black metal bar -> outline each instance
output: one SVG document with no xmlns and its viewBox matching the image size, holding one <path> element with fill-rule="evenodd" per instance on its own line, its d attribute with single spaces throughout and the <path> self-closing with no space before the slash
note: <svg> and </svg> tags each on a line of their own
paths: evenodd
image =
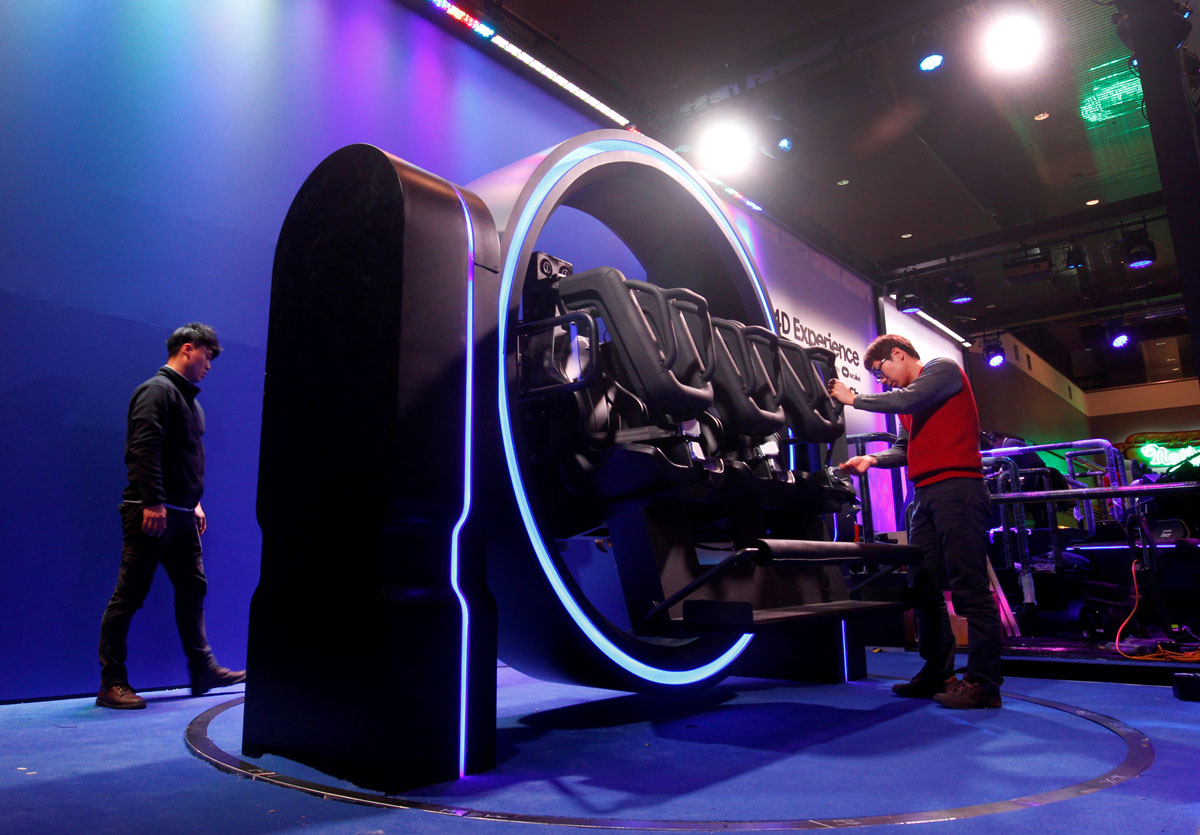
<svg viewBox="0 0 1200 835">
<path fill-rule="evenodd" d="M 585 311 L 576 311 L 549 319 L 536 321 L 519 326 L 515 331 L 517 336 L 525 336 L 566 324 L 582 324 L 586 326 L 588 343 L 588 360 L 586 369 L 582 369 L 581 375 L 578 380 L 557 383 L 520 392 L 520 398 L 525 399 L 538 397 L 550 393 L 565 393 L 579 390 L 589 387 L 595 380 L 598 374 L 598 365 L 596 360 L 597 326 L 594 317 Z"/>
<path fill-rule="evenodd" d="M 876 573 L 871 575 L 859 583 L 847 589 L 847 596 L 851 595 L 855 593 L 871 583 L 896 571 L 901 566 L 897 565 L 889 565 Z"/>
<path fill-rule="evenodd" d="M 772 560 L 824 562 L 828 563 L 860 561 L 887 564 L 920 564 L 923 559 L 922 551 L 914 546 L 877 543 L 834 542 L 809 540 L 761 539 L 754 542 L 758 549 L 767 553 Z"/>
<path fill-rule="evenodd" d="M 770 559 L 763 560 L 760 548 L 743 548 L 736 551 L 653 607 L 645 616 L 645 620 L 649 621 L 659 614 L 666 611 L 735 565 L 749 558 L 753 559 L 761 565 Z"/>
<path fill-rule="evenodd" d="M 862 539 L 869 542 L 874 542 L 875 536 L 873 516 L 868 475 L 865 473 L 859 476 L 859 493 L 861 505 L 862 523 Z M 893 445 L 897 438 L 894 434 L 886 432 L 856 433 L 846 437 L 847 443 L 854 445 L 856 455 L 866 455 L 866 443 L 877 442 L 885 442 Z"/>
</svg>

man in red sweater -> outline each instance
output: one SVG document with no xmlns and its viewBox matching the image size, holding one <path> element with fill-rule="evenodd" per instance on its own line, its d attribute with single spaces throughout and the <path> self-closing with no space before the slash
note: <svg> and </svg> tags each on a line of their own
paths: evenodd
<svg viewBox="0 0 1200 835">
<path fill-rule="evenodd" d="M 862 364 L 891 389 L 874 395 L 855 394 L 839 380 L 830 380 L 830 394 L 835 400 L 862 410 L 897 414 L 902 427 L 896 444 L 881 454 L 854 456 L 840 466 L 842 471 L 863 474 L 871 467 L 891 468 L 908 465 L 908 477 L 916 486 L 909 542 L 925 552 L 924 564 L 912 577 L 914 607 L 917 616 L 919 653 L 926 663 L 912 680 L 892 687 L 898 695 L 933 699 L 943 706 L 960 709 L 1000 707 L 1002 628 L 989 585 L 986 550 L 986 527 L 990 512 L 990 500 L 982 478 L 978 412 L 970 385 L 963 370 L 950 359 L 934 358 L 923 364 L 911 341 L 901 336 L 886 333 L 869 344 Z M 967 620 L 969 653 L 966 675 L 959 681 L 954 674 L 955 640 L 942 590 L 949 587 L 955 612 Z"/>
</svg>

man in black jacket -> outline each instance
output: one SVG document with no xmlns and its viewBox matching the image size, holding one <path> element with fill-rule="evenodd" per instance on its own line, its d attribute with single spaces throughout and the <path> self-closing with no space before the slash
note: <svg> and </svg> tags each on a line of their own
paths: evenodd
<svg viewBox="0 0 1200 835">
<path fill-rule="evenodd" d="M 188 662 L 192 695 L 245 680 L 245 671 L 233 671 L 219 666 L 206 639 L 203 603 L 207 587 L 200 538 L 206 528 L 206 518 L 200 502 L 204 484 L 204 412 L 196 399 L 201 381 L 221 349 L 214 329 L 199 322 L 179 327 L 167 341 L 168 362 L 134 391 L 129 408 L 125 457 L 129 477 L 120 508 L 123 526 L 123 553 L 117 584 L 102 618 L 99 649 L 101 683 L 96 705 L 119 709 L 141 709 L 147 704 L 129 685 L 125 663 L 129 623 L 146 598 L 158 565 L 162 564 L 174 588 L 176 623 Z"/>
</svg>

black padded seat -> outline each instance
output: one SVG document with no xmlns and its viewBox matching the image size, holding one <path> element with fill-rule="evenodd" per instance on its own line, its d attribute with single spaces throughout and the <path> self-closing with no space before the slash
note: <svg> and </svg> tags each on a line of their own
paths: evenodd
<svg viewBox="0 0 1200 835">
<path fill-rule="evenodd" d="M 769 330 L 726 319 L 713 318 L 716 369 L 713 378 L 716 402 L 726 430 L 754 437 L 761 437 L 783 431 L 787 424 L 783 408 L 778 405 L 773 375 L 766 366 L 757 345 L 766 345 L 767 354 L 778 352 L 778 340 Z"/>
<path fill-rule="evenodd" d="M 654 419 L 684 420 L 694 418 L 713 404 L 713 388 L 709 380 L 712 372 L 705 364 L 693 338 L 692 328 L 682 319 L 681 307 L 687 306 L 704 323 L 708 318 L 707 306 L 703 298 L 689 291 L 677 289 L 665 290 L 646 282 L 627 280 L 617 269 L 603 267 L 562 278 L 558 286 L 561 302 L 568 311 L 590 310 L 602 320 L 619 356 L 619 381 L 645 403 Z"/>
<path fill-rule="evenodd" d="M 797 343 L 784 339 L 779 339 L 781 403 L 795 438 L 800 441 L 815 443 L 831 443 L 844 433 L 844 421 L 840 419 L 836 406 L 814 368 L 812 352 L 824 349 L 806 349 Z M 821 357 L 819 361 L 826 365 L 829 359 Z"/>
<path fill-rule="evenodd" d="M 576 492 L 601 501 L 662 498 L 689 501 L 708 500 L 723 484 L 724 461 L 704 455 L 697 420 L 714 404 L 711 378 L 714 372 L 712 327 L 705 298 L 683 288 L 660 288 L 647 282 L 628 280 L 616 269 L 603 267 L 562 278 L 558 284 L 559 299 L 566 311 L 586 312 L 603 322 L 604 343 L 594 347 L 602 372 L 593 385 L 575 394 L 588 438 L 566 464 L 567 484 Z"/>
<path fill-rule="evenodd" d="M 842 405 L 828 396 L 826 386 L 829 380 L 837 378 L 837 355 L 831 350 L 814 346 L 805 349 L 815 376 L 815 382 L 818 389 L 826 392 L 825 398 L 816 397 L 815 407 L 819 415 L 827 420 L 844 427 L 843 409 Z"/>
</svg>

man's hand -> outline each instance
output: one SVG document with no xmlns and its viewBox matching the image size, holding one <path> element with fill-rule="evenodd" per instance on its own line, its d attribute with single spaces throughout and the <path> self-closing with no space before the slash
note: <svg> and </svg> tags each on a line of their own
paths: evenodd
<svg viewBox="0 0 1200 835">
<path fill-rule="evenodd" d="M 827 388 L 831 397 L 837 401 L 845 405 L 853 405 L 855 394 L 839 379 L 833 378 L 828 381 Z"/>
<path fill-rule="evenodd" d="M 871 455 L 862 455 L 853 457 L 838 466 L 842 472 L 853 473 L 860 475 L 864 474 L 869 468 L 877 464 L 877 459 Z"/>
<path fill-rule="evenodd" d="M 142 531 L 149 536 L 160 536 L 164 534 L 167 524 L 167 512 L 164 504 L 160 504 L 152 506 L 147 506 L 143 508 Z"/>
<path fill-rule="evenodd" d="M 200 504 L 197 502 L 194 512 L 197 530 L 199 535 L 203 535 L 206 530 L 206 516 Z"/>
</svg>

